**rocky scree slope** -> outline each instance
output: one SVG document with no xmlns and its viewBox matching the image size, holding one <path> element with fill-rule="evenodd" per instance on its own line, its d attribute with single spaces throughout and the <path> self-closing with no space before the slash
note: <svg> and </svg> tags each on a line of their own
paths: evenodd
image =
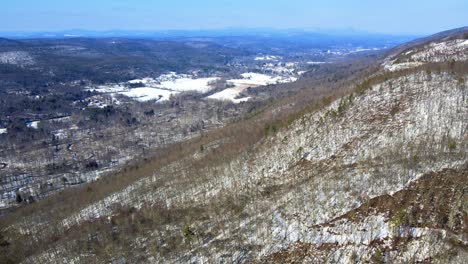
<svg viewBox="0 0 468 264">
<path fill-rule="evenodd" d="M 467 123 L 468 111 L 467 96 L 468 72 L 450 70 L 450 64 L 447 69 L 434 71 L 419 67 L 390 74 L 385 68 L 358 87 L 357 91 L 336 101 L 322 109 L 299 117 L 287 127 L 267 137 L 255 146 L 254 150 L 218 164 L 211 164 L 195 169 L 189 168 L 189 158 L 172 163 L 122 190 L 55 222 L 53 228 L 46 222 L 32 218 L 22 219 L 7 229 L 6 239 L 17 233 L 37 242 L 55 232 L 70 239 L 61 239 L 28 257 L 23 263 L 110 261 L 120 263 L 139 261 L 153 263 L 297 262 L 324 263 L 376 262 L 403 263 L 411 262 L 464 263 L 468 257 L 467 217 Z M 103 250 L 93 250 L 92 244 L 104 246 Z M 72 237 L 74 230 L 79 230 L 80 237 Z"/>
</svg>

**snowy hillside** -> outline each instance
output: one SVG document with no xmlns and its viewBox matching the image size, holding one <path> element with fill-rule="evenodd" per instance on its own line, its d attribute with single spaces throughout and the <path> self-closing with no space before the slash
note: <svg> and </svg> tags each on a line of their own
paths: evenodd
<svg viewBox="0 0 468 264">
<path fill-rule="evenodd" d="M 412 48 L 400 54 L 390 56 L 383 65 L 385 69 L 392 71 L 411 68 L 423 65 L 427 63 L 459 61 L 466 61 L 468 58 L 468 39 L 457 39 L 441 42 L 432 42 L 421 47 Z"/>
<path fill-rule="evenodd" d="M 465 263 L 468 258 L 468 213 L 467 209 L 468 163 L 468 97 L 467 40 L 457 35 L 450 39 L 440 38 L 412 45 L 375 62 L 372 67 L 324 88 L 324 80 L 336 78 L 341 72 L 326 75 L 309 90 L 305 87 L 294 95 L 272 103 L 236 122 L 175 144 L 125 166 L 122 170 L 75 190 L 61 193 L 42 203 L 32 204 L 29 210 L 21 211 L 7 218 L 0 234 L 0 243 L 10 250 L 5 255 L 12 259 L 19 259 L 24 263 L 140 263 Z M 122 83 L 92 87 L 98 94 L 123 95 L 139 100 L 164 100 L 171 94 L 195 91 L 203 97 L 198 103 L 226 100 L 239 104 L 228 103 L 231 108 L 252 102 L 249 97 L 243 97 L 248 88 L 260 90 L 276 84 L 296 81 L 300 76 L 294 62 L 276 64 L 277 57 L 261 55 L 250 60 L 260 61 L 263 72 L 243 71 L 231 78 L 211 77 L 174 73 Z M 304 97 L 310 98 L 309 105 L 296 106 Z M 226 112 L 217 112 L 210 120 L 214 122 Z M 159 131 L 145 136 L 149 138 L 160 136 Z M 214 87 L 216 82 L 223 80 L 222 86 Z M 314 67 L 322 66 L 322 62 L 314 62 Z M 164 123 L 178 123 L 169 118 Z M 169 128 L 160 133 L 173 133 Z"/>
</svg>

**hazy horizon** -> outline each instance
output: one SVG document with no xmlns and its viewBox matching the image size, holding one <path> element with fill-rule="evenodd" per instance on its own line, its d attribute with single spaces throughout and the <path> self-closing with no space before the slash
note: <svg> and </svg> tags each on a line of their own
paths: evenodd
<svg viewBox="0 0 468 264">
<path fill-rule="evenodd" d="M 252 27 L 226 27 L 222 28 L 192 29 L 148 29 L 144 30 L 134 29 L 121 29 L 117 28 L 104 30 L 95 30 L 91 29 L 75 28 L 60 30 L 22 30 L 14 31 L 0 30 L 0 38 L 4 33 L 7 36 L 19 36 L 22 34 L 28 35 L 53 34 L 82 34 L 86 37 L 86 34 L 99 35 L 113 34 L 121 36 L 132 35 L 137 35 L 166 34 L 172 36 L 176 36 L 179 34 L 189 33 L 193 35 L 200 36 L 204 34 L 208 36 L 215 35 L 220 35 L 220 36 L 232 34 L 258 35 L 265 34 L 309 34 L 340 35 L 370 35 L 403 36 L 422 36 L 427 34 L 393 33 L 368 31 L 352 28 L 280 28 L 264 27 L 260 28 Z M 431 32 L 429 34 L 440 32 L 441 31 Z M 448 28 L 447 31 L 454 28 Z"/>
<path fill-rule="evenodd" d="M 466 13 L 468 9 L 468 2 L 459 0 L 435 1 L 424 1 L 418 0 L 410 2 L 399 0 L 384 3 L 367 0 L 362 1 L 350 0 L 352 1 L 336 0 L 314 2 L 302 0 L 254 1 L 241 0 L 234 2 L 222 0 L 215 1 L 211 0 L 191 1 L 178 0 L 167 2 L 116 0 L 106 0 L 98 1 L 84 0 L 77 3 L 53 0 L 36 1 L 28 0 L 20 0 L 2 4 L 3 14 L 0 18 L 0 32 L 57 32 L 77 30 L 98 31 L 164 31 L 181 30 L 186 31 L 209 30 L 266 28 L 283 30 L 296 29 L 344 30 L 348 29 L 371 33 L 402 35 L 425 35 L 468 25 Z"/>
</svg>

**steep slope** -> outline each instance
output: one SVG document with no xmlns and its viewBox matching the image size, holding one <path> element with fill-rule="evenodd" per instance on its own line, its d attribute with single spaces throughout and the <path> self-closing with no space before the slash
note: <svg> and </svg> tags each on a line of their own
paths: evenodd
<svg viewBox="0 0 468 264">
<path fill-rule="evenodd" d="M 117 263 L 133 262 L 166 263 L 295 262 L 324 263 L 375 262 L 402 263 L 407 262 L 464 263 L 467 258 L 467 229 L 468 213 L 466 188 L 468 184 L 467 161 L 468 73 L 466 63 L 467 46 L 457 45 L 441 50 L 440 58 L 411 68 L 406 70 L 388 69 L 385 63 L 404 58 L 405 53 L 391 54 L 380 70 L 355 87 L 354 92 L 330 103 L 321 109 L 300 115 L 285 128 L 265 127 L 266 137 L 250 149 L 228 159 L 210 163 L 204 157 L 217 154 L 217 144 L 213 142 L 181 160 L 174 161 L 159 169 L 139 172 L 146 175 L 123 190 L 52 221 L 40 213 L 22 218 L 3 229 L 2 249 L 11 260 L 21 248 L 25 263 L 111 261 Z M 418 51 L 429 55 L 434 44 L 426 43 Z M 38 241 L 50 241 L 45 246 Z M 454 39 L 457 44 L 466 41 Z"/>
<path fill-rule="evenodd" d="M 468 175 L 466 168 L 459 170 L 446 170 L 426 174 L 402 190 L 390 195 L 384 195 L 373 198 L 359 207 L 325 224 L 312 226 L 307 230 L 314 238 L 313 242 L 298 241 L 285 249 L 262 258 L 262 262 L 276 262 L 280 263 L 299 262 L 344 262 L 348 263 L 364 261 L 398 263 L 418 262 L 451 263 L 464 263 L 468 257 L 466 237 L 467 232 L 466 213 L 466 201 L 468 197 L 465 190 L 466 186 L 459 183 L 466 182 Z"/>
<path fill-rule="evenodd" d="M 466 27 L 439 33 L 429 37 L 414 41 L 408 44 L 395 48 L 393 53 L 385 59 L 384 65 L 385 69 L 393 71 L 412 68 L 423 65 L 440 62 L 448 62 L 452 64 L 457 61 L 466 61 L 468 58 L 468 27 Z"/>
</svg>

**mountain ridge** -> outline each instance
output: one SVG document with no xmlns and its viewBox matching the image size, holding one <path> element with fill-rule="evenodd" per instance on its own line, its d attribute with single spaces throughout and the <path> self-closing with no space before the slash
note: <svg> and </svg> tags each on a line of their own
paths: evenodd
<svg viewBox="0 0 468 264">
<path fill-rule="evenodd" d="M 282 263 L 289 262 L 324 263 L 433 261 L 437 263 L 463 263 L 467 256 L 466 245 L 467 211 L 463 202 L 468 198 L 463 190 L 467 183 L 467 134 L 466 130 L 468 71 L 465 57 L 468 47 L 462 46 L 460 50 L 441 49 L 442 54 L 451 54 L 460 60 L 453 61 L 445 59 L 405 68 L 387 69 L 384 63 L 401 64 L 395 61 L 405 49 L 394 53 L 365 78 L 355 78 L 343 89 L 318 98 L 309 111 L 295 113 L 284 122 L 276 122 L 275 117 L 262 128 L 253 124 L 282 108 L 272 108 L 243 123 L 233 124 L 239 128 L 215 138 L 208 135 L 191 145 L 179 146 L 180 157 L 153 167 L 148 163 L 129 168 L 129 173 L 141 176 L 118 191 L 110 193 L 100 200 L 78 206 L 76 210 L 65 212 L 58 218 L 45 215 L 29 215 L 2 228 L 4 239 L 21 249 L 44 240 L 54 242 L 34 249 L 22 260 L 29 263 L 51 260 L 85 262 L 92 260 L 167 262 L 239 262 Z M 410 49 L 422 45 L 423 50 L 453 34 L 445 32 L 437 38 L 410 45 Z M 23 239 L 32 233 L 35 237 L 31 241 Z M 407 202 L 399 206 L 393 199 Z M 439 202 L 432 208 L 431 198 Z M 443 195 L 449 190 L 454 190 L 448 197 Z M 246 142 L 241 146 L 236 146 L 236 141 Z M 256 142 L 256 133 L 263 134 Z M 281 107 L 294 107 L 289 103 Z"/>
</svg>

